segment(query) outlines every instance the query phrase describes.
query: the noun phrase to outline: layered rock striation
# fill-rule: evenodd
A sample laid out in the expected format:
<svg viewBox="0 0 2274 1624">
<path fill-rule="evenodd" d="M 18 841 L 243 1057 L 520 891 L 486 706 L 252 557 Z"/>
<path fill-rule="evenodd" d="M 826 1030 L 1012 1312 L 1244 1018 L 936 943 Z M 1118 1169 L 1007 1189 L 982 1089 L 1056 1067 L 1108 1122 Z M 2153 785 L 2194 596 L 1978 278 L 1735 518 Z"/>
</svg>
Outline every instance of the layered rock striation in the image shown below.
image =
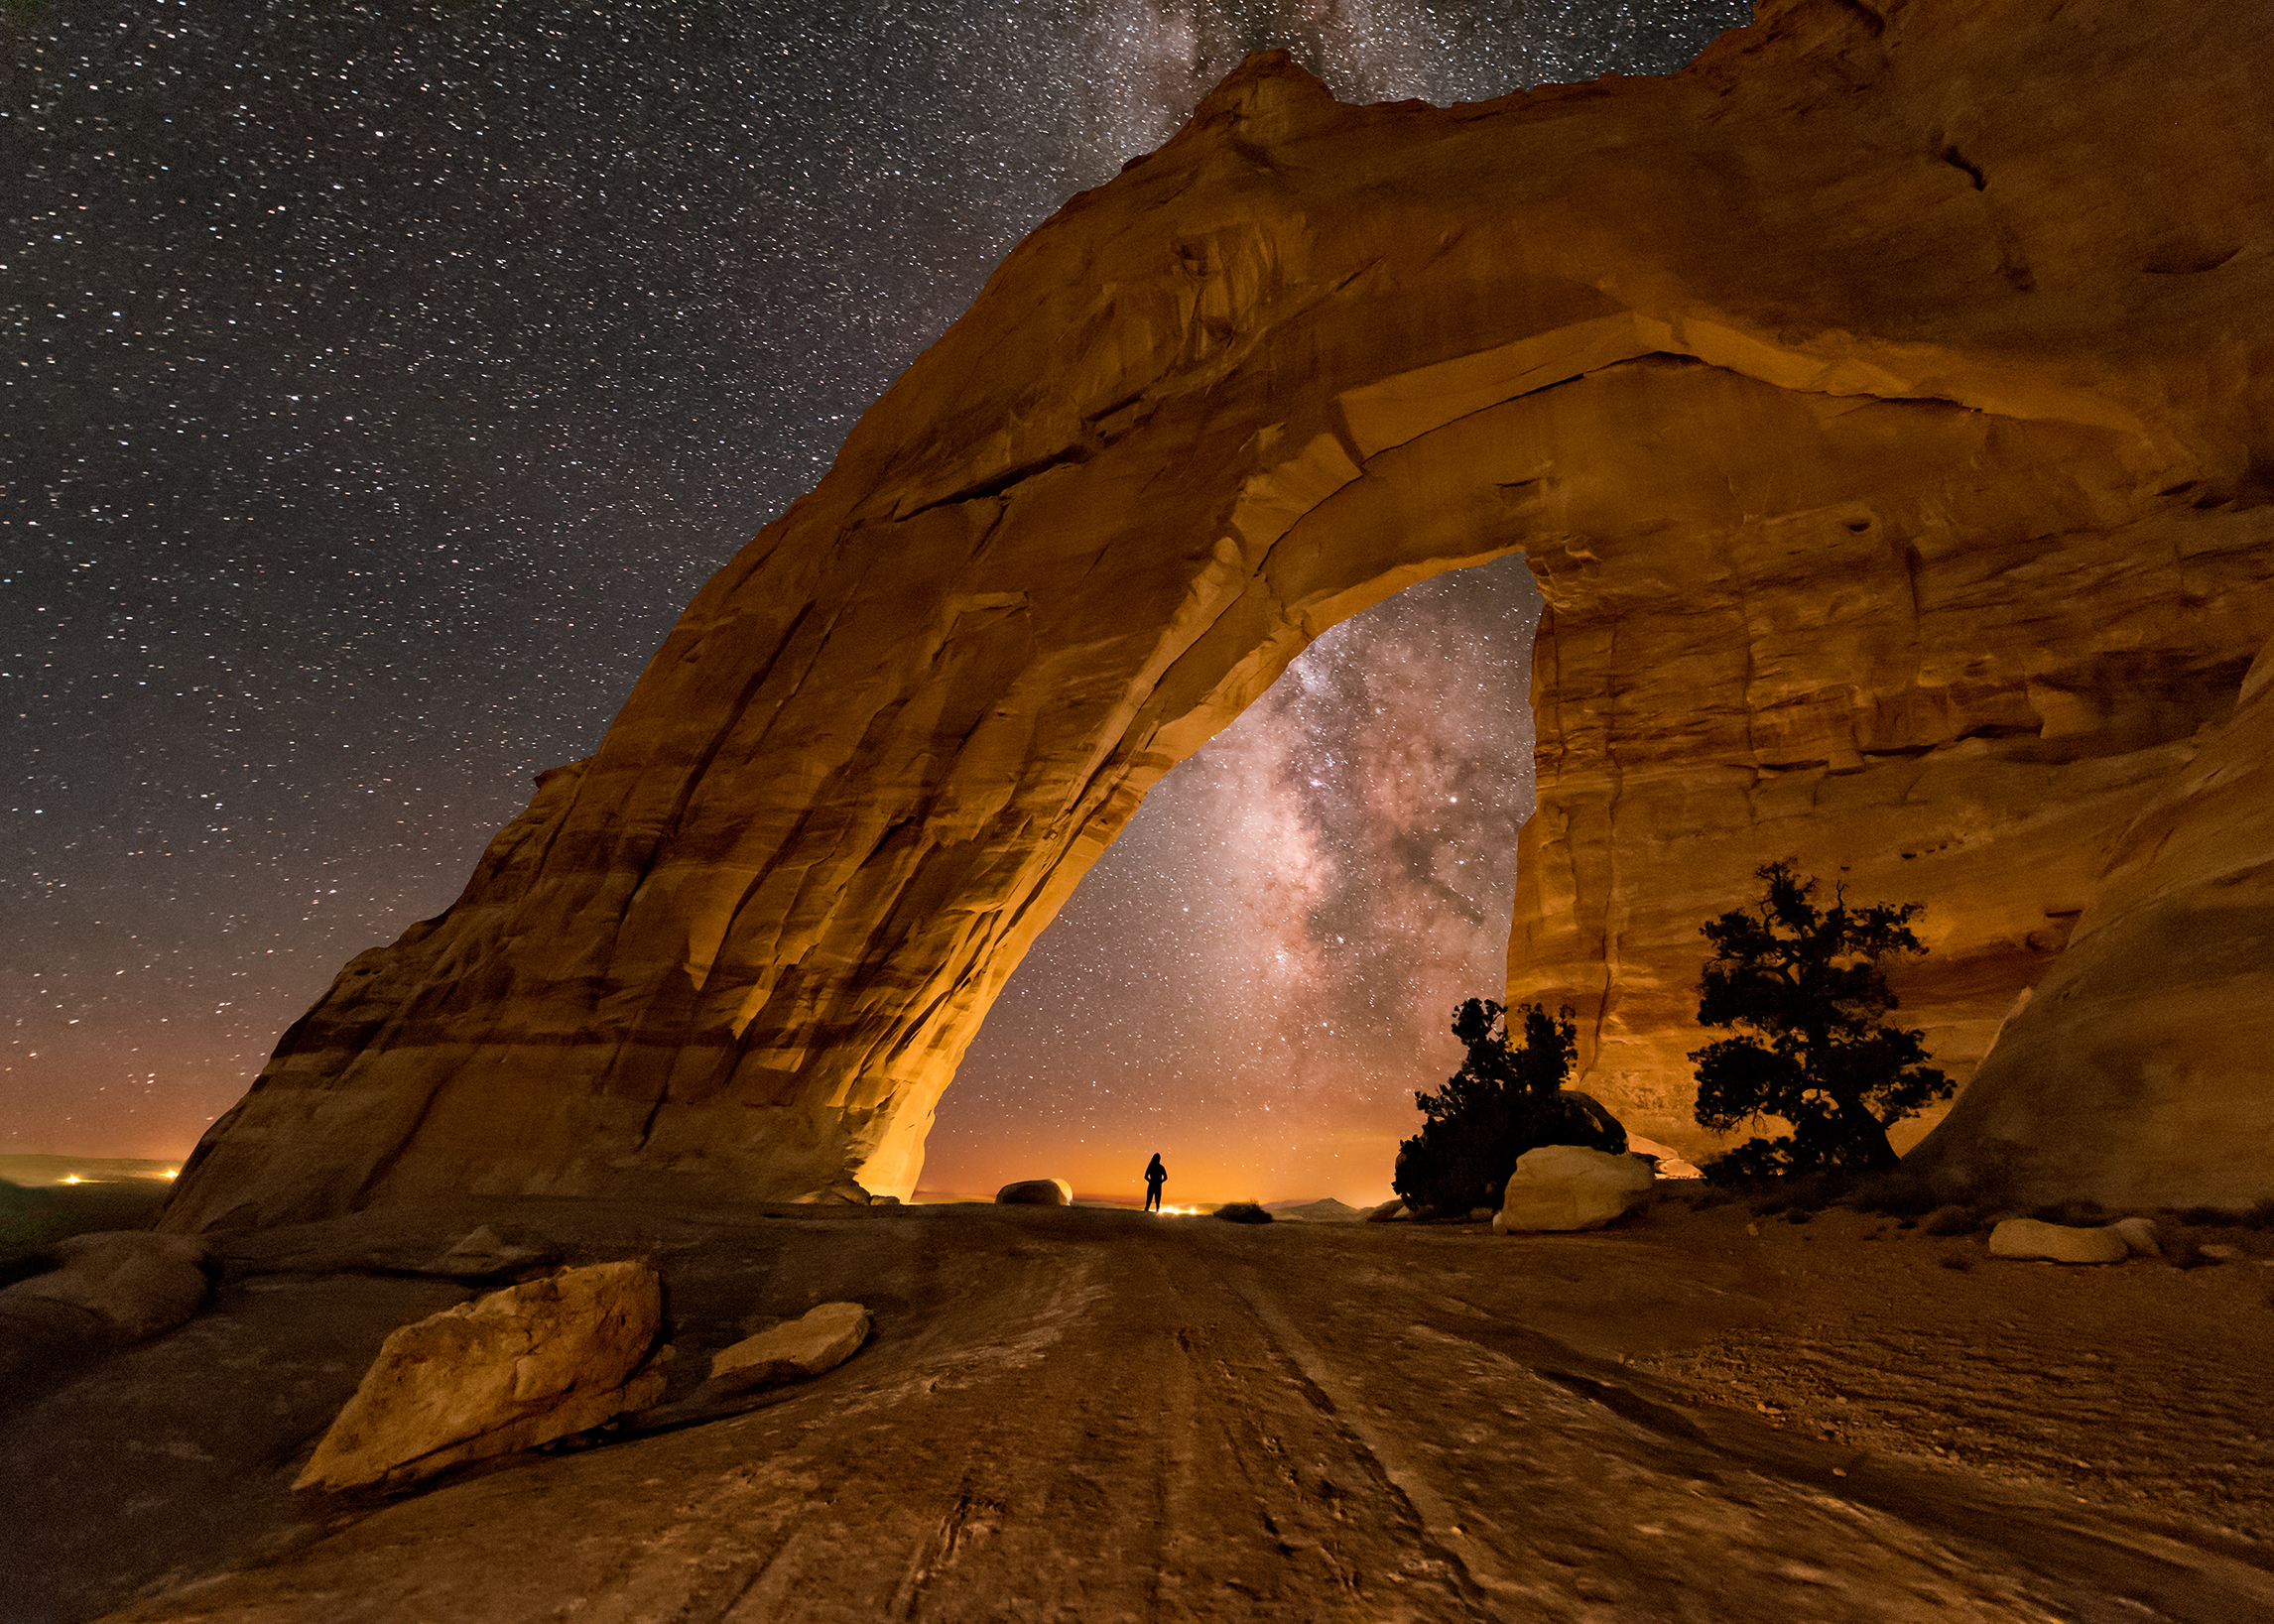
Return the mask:
<svg viewBox="0 0 2274 1624">
<path fill-rule="evenodd" d="M 1560 87 L 1464 107 L 1346 107 L 1277 55 L 1244 63 L 1166 147 L 1067 206 L 1006 259 L 970 312 L 862 418 L 829 475 L 701 589 L 591 759 L 549 773 L 448 912 L 351 963 L 186 1168 L 167 1221 L 178 1227 L 271 1222 L 449 1189 L 820 1198 L 911 1190 L 933 1107 L 1009 971 L 1155 782 L 1237 714 L 1326 627 L 1431 573 L 1522 549 L 1549 599 L 1536 658 L 1540 806 L 1522 840 L 1508 991 L 1581 1012 L 1581 1082 L 1645 1135 L 1686 1148 L 1697 924 L 1741 897 L 1759 860 L 1786 854 L 1864 897 L 1926 901 L 1927 966 L 1901 988 L 1945 1065 L 1963 1072 L 2013 999 L 2059 952 L 2113 839 L 2229 709 L 2236 680 L 2274 626 L 2268 460 L 2274 17 L 2161 3 L 1775 4 L 1676 76 Z"/>
</svg>

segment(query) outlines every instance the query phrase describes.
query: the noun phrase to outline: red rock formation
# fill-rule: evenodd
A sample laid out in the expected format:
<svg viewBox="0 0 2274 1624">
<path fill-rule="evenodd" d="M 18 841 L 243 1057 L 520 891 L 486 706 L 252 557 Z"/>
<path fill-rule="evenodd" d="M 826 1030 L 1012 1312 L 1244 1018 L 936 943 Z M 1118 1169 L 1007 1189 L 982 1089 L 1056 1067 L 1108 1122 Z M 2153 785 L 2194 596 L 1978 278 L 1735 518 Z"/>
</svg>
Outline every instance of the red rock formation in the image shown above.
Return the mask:
<svg viewBox="0 0 2274 1624">
<path fill-rule="evenodd" d="M 862 419 L 829 475 L 697 594 L 592 760 L 549 774 L 448 913 L 351 964 L 184 1172 L 171 1224 L 262 1222 L 448 1188 L 785 1196 L 910 1190 L 934 1103 L 1015 962 L 1159 776 L 1229 721 L 1323 629 L 1429 573 L 1524 548 L 1549 599 L 1536 668 L 1542 807 L 1524 838 L 1510 993 L 1571 1000 L 1583 1014 L 1582 1084 L 1643 1133 L 1685 1147 L 1696 929 L 1777 854 L 1874 897 L 1925 900 L 1932 956 L 1905 1003 L 1959 1071 L 2060 946 L 2109 841 L 2180 762 L 2274 625 L 2265 467 L 2274 16 L 2156 0 L 1805 1 L 1774 7 L 1675 77 L 1556 88 L 1468 107 L 1344 107 L 1281 57 L 1251 59 L 1163 150 L 1066 207 L 1005 261 L 969 313 Z"/>
</svg>

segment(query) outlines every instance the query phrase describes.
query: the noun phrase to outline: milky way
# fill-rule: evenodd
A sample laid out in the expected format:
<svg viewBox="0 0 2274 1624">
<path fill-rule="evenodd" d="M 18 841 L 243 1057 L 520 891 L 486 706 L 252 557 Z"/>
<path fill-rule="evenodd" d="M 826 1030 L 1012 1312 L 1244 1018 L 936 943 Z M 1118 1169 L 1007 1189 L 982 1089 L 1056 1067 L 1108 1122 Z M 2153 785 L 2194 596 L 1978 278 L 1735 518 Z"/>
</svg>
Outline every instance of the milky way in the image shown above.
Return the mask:
<svg viewBox="0 0 2274 1624">
<path fill-rule="evenodd" d="M 755 530 L 816 481 L 859 411 L 967 305 L 994 262 L 1065 199 L 1160 142 L 1244 50 L 1285 44 L 1347 99 L 1480 99 L 1541 81 L 1669 69 L 1745 13 L 1741 5 L 1090 4 L 110 5 L 15 0 L 0 19 L 0 760 L 7 763 L 0 897 L 0 1150 L 176 1156 L 243 1089 L 282 1031 L 350 956 L 444 907 L 539 769 L 588 754 L 682 603 Z M 1387 1134 L 1438 1005 L 1490 970 L 1508 904 L 1469 875 L 1522 816 L 1523 579 L 1512 563 L 1429 586 L 1339 631 L 1264 703 L 1286 726 L 1239 730 L 1171 779 L 1019 977 L 947 1119 L 935 1164 L 979 1182 L 990 1142 L 1023 1168 L 1135 1122 L 1222 1125 L 1224 1170 L 1280 1193 Z M 1074 1072 L 1160 1113 L 1042 1101 Z M 1199 937 L 1138 910 L 1183 888 Z M 1455 813 L 1430 798 L 1468 778 L 1493 804 Z M 1483 687 L 1433 663 L 1459 645 Z"/>
</svg>

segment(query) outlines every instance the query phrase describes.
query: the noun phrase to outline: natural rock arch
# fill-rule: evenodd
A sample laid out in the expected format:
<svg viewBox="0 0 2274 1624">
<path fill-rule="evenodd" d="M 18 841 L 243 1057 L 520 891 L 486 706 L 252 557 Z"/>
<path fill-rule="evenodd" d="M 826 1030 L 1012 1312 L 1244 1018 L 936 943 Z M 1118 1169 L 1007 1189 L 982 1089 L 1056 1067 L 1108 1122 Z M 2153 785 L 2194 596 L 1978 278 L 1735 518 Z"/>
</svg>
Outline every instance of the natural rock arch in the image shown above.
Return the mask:
<svg viewBox="0 0 2274 1624">
<path fill-rule="evenodd" d="M 1906 999 L 1960 1070 L 2058 948 L 2113 836 L 2216 719 L 2274 620 L 2262 465 L 2268 245 L 2238 234 L 2274 193 L 2261 20 L 2163 6 L 1804 3 L 1726 37 L 1681 75 L 1548 90 L 1469 107 L 1344 107 L 1281 57 L 1250 59 L 1168 146 L 1069 205 L 1010 256 L 967 315 L 861 420 L 831 473 L 701 589 L 593 758 L 548 774 L 447 914 L 353 961 L 184 1171 L 170 1224 L 270 1222 L 449 1190 L 777 1197 L 910 1189 L 934 1102 L 1015 962 L 1159 777 L 1228 721 L 1326 627 L 1428 573 L 1524 549 L 1549 600 L 1534 664 L 1541 809 L 1523 836 L 1509 991 L 1579 1007 L 1588 1083 L 1656 1137 L 1680 1136 L 1697 922 L 1740 893 L 1753 863 L 1790 850 L 1869 894 L 1926 899 L 1939 971 Z"/>
</svg>

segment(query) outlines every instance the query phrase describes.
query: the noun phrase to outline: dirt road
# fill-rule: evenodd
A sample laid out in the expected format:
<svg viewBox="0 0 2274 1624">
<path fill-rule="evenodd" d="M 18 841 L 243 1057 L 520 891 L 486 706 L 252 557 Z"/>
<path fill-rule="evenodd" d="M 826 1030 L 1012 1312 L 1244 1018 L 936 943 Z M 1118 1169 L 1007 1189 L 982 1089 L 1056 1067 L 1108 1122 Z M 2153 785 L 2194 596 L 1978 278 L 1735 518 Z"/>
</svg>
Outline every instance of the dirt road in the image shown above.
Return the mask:
<svg viewBox="0 0 2274 1624">
<path fill-rule="evenodd" d="M 579 1452 L 526 1458 L 378 1509 L 296 1506 L 285 1488 L 332 1400 L 403 1309 L 331 1319 L 351 1347 L 255 1348 L 346 1287 L 354 1226 L 237 1241 L 246 1278 L 205 1319 L 44 1400 L 0 1430 L 21 1489 L 100 1416 L 139 1432 L 148 1510 L 105 1536 L 119 1554 L 172 1539 L 158 1461 L 203 1450 L 202 1548 L 141 1556 L 144 1583 L 285 1548 L 274 1562 L 129 1609 L 126 1617 L 340 1624 L 352 1620 L 1571 1620 L 2260 1619 L 2274 1617 L 2274 1560 L 2250 1542 L 1782 1427 L 1768 1416 L 1710 1405 L 1644 1366 L 1759 1325 L 1779 1282 L 1759 1253 L 1655 1231 L 1524 1240 L 1414 1226 L 1249 1226 L 1112 1211 L 962 1207 L 660 1217 L 522 1203 L 512 1215 L 556 1235 L 574 1258 L 645 1251 L 665 1270 L 687 1382 L 749 1321 L 843 1298 L 869 1304 L 878 1328 L 853 1361 L 747 1414 Z M 191 1390 L 219 1417 L 231 1381 L 302 1395 L 264 1440 L 251 1403 L 218 1438 L 179 1402 Z M 98 1481 L 28 1512 L 46 1528 L 92 1515 Z M 420 1217 L 428 1233 L 388 1242 L 412 1251 L 443 1241 L 471 1210 Z M 48 1616 L 74 1616 L 66 1583 Z"/>
</svg>

